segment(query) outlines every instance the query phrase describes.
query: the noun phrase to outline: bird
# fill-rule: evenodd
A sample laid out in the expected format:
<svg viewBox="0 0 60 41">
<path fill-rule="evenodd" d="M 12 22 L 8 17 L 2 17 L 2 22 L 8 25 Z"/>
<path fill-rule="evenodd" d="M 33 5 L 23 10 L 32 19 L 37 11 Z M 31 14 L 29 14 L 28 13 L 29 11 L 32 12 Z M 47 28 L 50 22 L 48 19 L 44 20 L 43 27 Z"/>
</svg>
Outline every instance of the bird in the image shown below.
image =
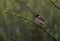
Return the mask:
<svg viewBox="0 0 60 41">
<path fill-rule="evenodd" d="M 44 19 L 41 15 L 37 14 L 37 16 L 36 14 L 34 18 L 35 22 L 34 20 L 35 23 L 33 24 L 37 24 L 33 26 L 35 26 L 35 29 L 32 31 L 33 35 L 32 33 L 32 37 L 31 41 L 39 41 L 39 40 L 43 41 L 43 35 L 44 37 L 43 33 L 44 34 L 42 30 L 39 29 L 40 24 L 42 28 L 43 27 L 44 29 L 43 25 L 45 24 L 45 20 Z M 37 25 L 37 26 L 36 27 L 36 25 Z M 38 25 L 39 25 L 39 26 L 38 27 Z"/>
<path fill-rule="evenodd" d="M 38 14 L 35 16 L 35 22 L 38 26 L 39 25 L 43 24 L 44 26 L 45 22 L 45 21 L 43 17 Z"/>
</svg>

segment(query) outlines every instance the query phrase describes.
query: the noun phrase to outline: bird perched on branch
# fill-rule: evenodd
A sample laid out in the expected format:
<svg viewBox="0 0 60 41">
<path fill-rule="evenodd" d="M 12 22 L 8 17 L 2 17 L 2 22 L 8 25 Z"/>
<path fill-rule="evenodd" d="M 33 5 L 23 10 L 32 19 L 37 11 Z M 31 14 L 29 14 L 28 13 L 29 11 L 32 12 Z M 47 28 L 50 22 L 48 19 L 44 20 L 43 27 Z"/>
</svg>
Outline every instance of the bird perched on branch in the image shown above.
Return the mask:
<svg viewBox="0 0 60 41">
<path fill-rule="evenodd" d="M 45 21 L 43 17 L 39 15 L 36 15 L 35 18 L 35 22 L 37 25 L 44 24 L 45 24 Z"/>
</svg>

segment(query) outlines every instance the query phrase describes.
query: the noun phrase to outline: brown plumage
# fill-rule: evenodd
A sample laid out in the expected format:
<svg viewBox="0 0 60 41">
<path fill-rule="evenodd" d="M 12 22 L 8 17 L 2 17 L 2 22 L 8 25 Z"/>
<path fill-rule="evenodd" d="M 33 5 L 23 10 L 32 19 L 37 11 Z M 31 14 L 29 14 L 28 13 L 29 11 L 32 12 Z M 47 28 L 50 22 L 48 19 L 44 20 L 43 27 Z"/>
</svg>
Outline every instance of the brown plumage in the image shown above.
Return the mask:
<svg viewBox="0 0 60 41">
<path fill-rule="evenodd" d="M 35 23 L 39 25 L 40 24 L 45 24 L 45 20 L 43 19 L 44 18 L 39 15 L 36 15 L 35 19 Z"/>
</svg>

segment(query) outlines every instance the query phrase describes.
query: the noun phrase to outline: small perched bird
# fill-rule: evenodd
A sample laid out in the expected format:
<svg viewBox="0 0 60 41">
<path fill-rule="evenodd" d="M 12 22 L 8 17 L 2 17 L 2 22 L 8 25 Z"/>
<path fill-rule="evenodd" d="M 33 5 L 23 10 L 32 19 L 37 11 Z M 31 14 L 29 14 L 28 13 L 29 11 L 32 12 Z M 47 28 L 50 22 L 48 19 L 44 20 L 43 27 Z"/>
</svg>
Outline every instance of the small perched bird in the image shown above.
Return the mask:
<svg viewBox="0 0 60 41">
<path fill-rule="evenodd" d="M 43 19 L 44 18 L 39 15 L 36 15 L 35 18 L 35 23 L 39 25 L 41 24 L 45 24 L 45 20 Z"/>
</svg>

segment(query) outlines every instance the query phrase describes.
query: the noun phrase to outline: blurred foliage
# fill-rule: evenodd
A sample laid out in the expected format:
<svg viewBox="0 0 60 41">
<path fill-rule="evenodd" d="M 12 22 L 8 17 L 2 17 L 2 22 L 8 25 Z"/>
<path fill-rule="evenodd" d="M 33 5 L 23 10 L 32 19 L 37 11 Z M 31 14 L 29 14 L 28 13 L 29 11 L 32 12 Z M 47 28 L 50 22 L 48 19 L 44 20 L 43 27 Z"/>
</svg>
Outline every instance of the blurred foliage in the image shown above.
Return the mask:
<svg viewBox="0 0 60 41">
<path fill-rule="evenodd" d="M 59 41 L 60 41 L 60 10 L 59 10 L 48 0 L 0 0 L 0 41 L 54 41 L 47 33 L 42 30 L 43 29 L 38 28 L 39 27 L 33 24 L 34 20 L 35 15 L 38 14 L 39 14 L 43 17 L 44 17 L 47 23 L 46 27 L 48 28 L 44 28 L 42 25 L 42 28 L 43 28 L 48 32 L 55 38 Z M 52 0 L 52 2 L 54 2 L 60 9 L 60 0 Z M 20 18 L 23 17 L 25 18 Z M 23 19 L 26 18 L 28 19 Z M 30 19 L 31 21 L 29 21 Z M 31 22 L 32 20 L 33 22 Z"/>
</svg>

